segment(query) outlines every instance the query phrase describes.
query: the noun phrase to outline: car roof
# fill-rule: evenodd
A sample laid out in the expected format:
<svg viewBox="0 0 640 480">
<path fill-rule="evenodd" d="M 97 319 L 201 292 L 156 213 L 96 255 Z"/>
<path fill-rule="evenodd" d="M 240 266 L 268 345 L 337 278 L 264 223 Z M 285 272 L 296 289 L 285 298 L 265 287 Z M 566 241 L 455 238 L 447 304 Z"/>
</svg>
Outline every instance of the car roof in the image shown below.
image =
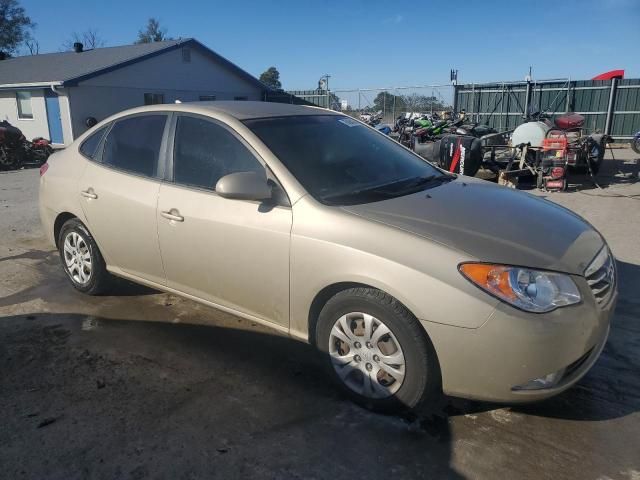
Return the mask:
<svg viewBox="0 0 640 480">
<path fill-rule="evenodd" d="M 315 106 L 305 106 L 257 101 L 199 101 L 195 102 L 185 102 L 170 104 L 156 104 L 137 107 L 122 111 L 106 118 L 80 136 L 76 140 L 83 141 L 85 136 L 110 122 L 132 115 L 148 114 L 154 112 L 182 112 L 208 116 L 212 114 L 221 116 L 238 121 L 291 116 L 306 116 L 321 115 L 344 116 L 342 113 Z"/>
<path fill-rule="evenodd" d="M 200 110 L 204 109 L 224 113 L 239 120 L 288 116 L 313 115 L 340 115 L 339 113 L 323 108 L 312 106 L 306 106 L 256 101 L 203 101 L 199 102 L 186 102 L 181 104 L 179 110 L 189 110 L 190 105 Z"/>
</svg>

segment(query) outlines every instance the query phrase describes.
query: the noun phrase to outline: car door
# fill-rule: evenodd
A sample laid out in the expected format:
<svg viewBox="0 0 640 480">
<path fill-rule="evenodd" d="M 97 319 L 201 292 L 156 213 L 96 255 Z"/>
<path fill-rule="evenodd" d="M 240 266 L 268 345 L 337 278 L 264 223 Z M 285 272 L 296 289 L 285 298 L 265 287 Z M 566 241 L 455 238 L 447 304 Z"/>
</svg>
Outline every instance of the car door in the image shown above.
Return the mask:
<svg viewBox="0 0 640 480">
<path fill-rule="evenodd" d="M 169 182 L 161 184 L 158 205 L 158 233 L 162 257 L 169 287 L 221 306 L 288 327 L 289 317 L 289 251 L 292 216 L 290 207 L 285 205 L 267 205 L 254 201 L 224 199 L 215 193 L 215 185 L 222 176 L 235 172 L 250 171 L 265 173 L 265 168 L 257 156 L 237 134 L 227 126 L 208 118 L 187 114 L 175 117 L 173 145 L 170 149 Z"/>
<path fill-rule="evenodd" d="M 115 121 L 108 132 L 95 159 L 89 161 L 79 183 L 79 191 L 82 207 L 88 222 L 88 226 L 99 246 L 110 268 L 163 285 L 166 279 L 162 265 L 158 241 L 156 213 L 162 164 L 159 160 L 162 149 L 168 115 L 161 113 L 153 113 L 122 118 Z"/>
</svg>

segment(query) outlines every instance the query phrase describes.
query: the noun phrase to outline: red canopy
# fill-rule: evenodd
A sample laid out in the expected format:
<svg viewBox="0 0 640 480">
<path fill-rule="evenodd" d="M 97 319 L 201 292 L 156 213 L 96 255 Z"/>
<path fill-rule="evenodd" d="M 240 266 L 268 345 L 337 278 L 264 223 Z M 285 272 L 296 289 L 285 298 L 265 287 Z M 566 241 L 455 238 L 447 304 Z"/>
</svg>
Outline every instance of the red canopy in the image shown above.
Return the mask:
<svg viewBox="0 0 640 480">
<path fill-rule="evenodd" d="M 596 77 L 592 78 L 592 80 L 612 80 L 613 78 L 617 78 L 619 79 L 624 78 L 624 70 L 611 70 L 613 71 L 606 72 L 596 76 Z"/>
</svg>

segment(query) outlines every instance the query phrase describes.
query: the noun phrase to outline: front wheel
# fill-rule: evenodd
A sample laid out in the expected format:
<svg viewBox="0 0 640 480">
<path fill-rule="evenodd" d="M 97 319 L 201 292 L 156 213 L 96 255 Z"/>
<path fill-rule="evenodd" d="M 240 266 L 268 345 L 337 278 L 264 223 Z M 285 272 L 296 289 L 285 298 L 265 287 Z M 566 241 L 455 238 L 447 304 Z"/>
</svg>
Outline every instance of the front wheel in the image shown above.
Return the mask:
<svg viewBox="0 0 640 480">
<path fill-rule="evenodd" d="M 633 138 L 631 142 L 630 141 L 631 147 L 632 149 L 635 153 L 640 154 L 640 136 L 635 136 L 637 137 Z"/>
<path fill-rule="evenodd" d="M 316 330 L 317 347 L 325 354 L 327 368 L 337 383 L 353 400 L 369 409 L 388 412 L 412 409 L 425 402 L 436 400 L 440 392 L 440 371 L 435 351 L 424 330 L 414 316 L 398 301 L 384 292 L 369 288 L 354 288 L 340 292 L 330 299 L 321 311 Z"/>
</svg>

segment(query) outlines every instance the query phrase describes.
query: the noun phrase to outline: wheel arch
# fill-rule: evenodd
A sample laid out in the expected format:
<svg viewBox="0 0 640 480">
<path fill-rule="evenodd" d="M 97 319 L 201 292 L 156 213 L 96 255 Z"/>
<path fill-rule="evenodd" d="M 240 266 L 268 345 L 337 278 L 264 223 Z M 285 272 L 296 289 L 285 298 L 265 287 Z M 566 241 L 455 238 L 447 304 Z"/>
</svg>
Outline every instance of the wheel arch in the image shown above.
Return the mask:
<svg viewBox="0 0 640 480">
<path fill-rule="evenodd" d="M 76 215 L 70 212 L 65 211 L 57 215 L 54 222 L 54 240 L 56 248 L 60 247 L 58 246 L 59 235 L 63 225 L 69 220 L 73 218 L 77 218 L 81 221 Z"/>
<path fill-rule="evenodd" d="M 354 288 L 367 288 L 380 291 L 391 297 L 404 306 L 408 312 L 412 314 L 416 319 L 418 318 L 409 306 L 396 296 L 382 288 L 374 285 L 361 282 L 348 281 L 336 282 L 326 286 L 317 293 L 310 304 L 308 315 L 308 340 L 311 345 L 315 345 L 316 341 L 316 328 L 320 313 L 325 304 L 334 296 L 342 291 Z M 424 335 L 428 337 L 427 332 L 423 330 Z"/>
</svg>

